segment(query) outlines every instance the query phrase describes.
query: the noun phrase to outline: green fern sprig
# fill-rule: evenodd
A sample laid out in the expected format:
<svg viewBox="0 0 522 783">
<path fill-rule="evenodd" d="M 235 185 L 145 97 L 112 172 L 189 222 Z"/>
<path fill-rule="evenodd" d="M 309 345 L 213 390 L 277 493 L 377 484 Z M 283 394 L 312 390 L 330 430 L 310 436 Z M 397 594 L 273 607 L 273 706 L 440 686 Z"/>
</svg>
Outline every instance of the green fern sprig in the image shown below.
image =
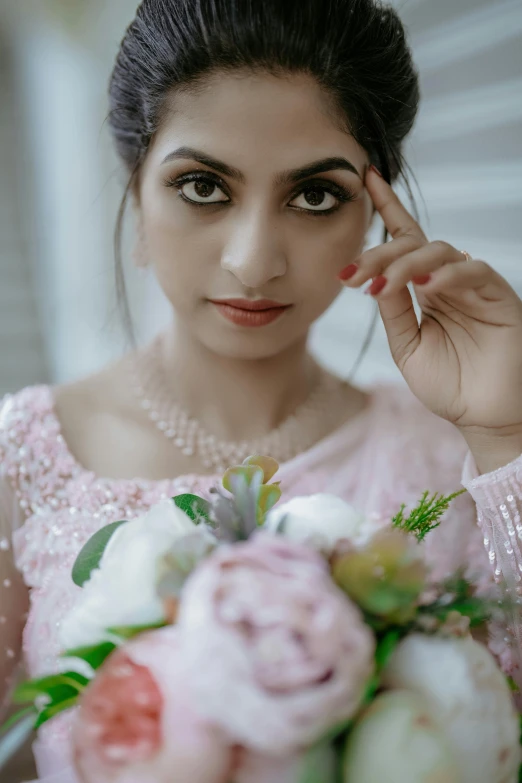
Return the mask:
<svg viewBox="0 0 522 783">
<path fill-rule="evenodd" d="M 442 516 L 448 508 L 451 501 L 468 490 L 463 489 L 448 496 L 441 495 L 434 493 L 430 498 L 428 490 L 424 492 L 421 499 L 416 507 L 412 510 L 406 519 L 404 513 L 406 505 L 402 504 L 400 510 L 392 519 L 393 526 L 411 534 L 415 535 L 418 541 L 422 541 L 428 533 L 440 525 L 440 520 Z"/>
</svg>

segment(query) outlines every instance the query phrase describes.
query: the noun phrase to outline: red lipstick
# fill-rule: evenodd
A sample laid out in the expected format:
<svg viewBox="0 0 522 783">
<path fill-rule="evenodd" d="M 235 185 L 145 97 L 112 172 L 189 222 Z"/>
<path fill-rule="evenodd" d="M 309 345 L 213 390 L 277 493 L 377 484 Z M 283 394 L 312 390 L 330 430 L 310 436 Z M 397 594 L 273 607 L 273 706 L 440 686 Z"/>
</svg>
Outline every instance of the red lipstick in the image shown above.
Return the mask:
<svg viewBox="0 0 522 783">
<path fill-rule="evenodd" d="M 210 300 L 216 307 L 222 316 L 233 323 L 240 326 L 255 327 L 265 326 L 279 318 L 291 305 L 284 304 L 273 300 L 263 299 L 252 300 L 237 298 L 232 299 Z"/>
</svg>

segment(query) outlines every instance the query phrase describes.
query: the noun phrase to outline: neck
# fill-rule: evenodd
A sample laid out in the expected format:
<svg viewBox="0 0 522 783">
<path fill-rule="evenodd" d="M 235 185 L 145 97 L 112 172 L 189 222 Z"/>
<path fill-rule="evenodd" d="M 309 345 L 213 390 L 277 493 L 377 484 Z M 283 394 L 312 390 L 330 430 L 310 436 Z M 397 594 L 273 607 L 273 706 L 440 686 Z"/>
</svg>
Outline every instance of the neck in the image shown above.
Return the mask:
<svg viewBox="0 0 522 783">
<path fill-rule="evenodd" d="M 185 331 L 180 324 L 165 333 L 163 345 L 163 359 L 167 380 L 173 398 L 205 427 L 220 439 L 234 441 L 255 439 L 273 430 L 307 399 L 318 380 L 320 368 L 307 351 L 306 338 L 274 356 L 256 360 L 239 359 L 220 356 L 209 350 Z"/>
</svg>

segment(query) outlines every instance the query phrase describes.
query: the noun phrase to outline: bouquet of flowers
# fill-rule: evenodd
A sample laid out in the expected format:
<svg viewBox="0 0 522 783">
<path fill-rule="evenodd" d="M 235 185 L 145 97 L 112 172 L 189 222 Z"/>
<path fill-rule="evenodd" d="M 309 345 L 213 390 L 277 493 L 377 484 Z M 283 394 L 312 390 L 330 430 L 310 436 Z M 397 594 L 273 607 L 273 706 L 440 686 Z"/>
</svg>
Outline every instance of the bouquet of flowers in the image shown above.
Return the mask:
<svg viewBox="0 0 522 783">
<path fill-rule="evenodd" d="M 458 492 L 447 497 L 426 493 L 408 515 L 403 505 L 389 525 L 370 531 L 363 517 L 345 502 L 329 494 L 300 497 L 278 505 L 282 488 L 273 480 L 279 467 L 271 457 L 255 456 L 226 471 L 221 486 L 213 489 L 210 500 L 184 494 L 156 505 L 140 518 L 113 523 L 96 533 L 79 553 L 71 577 L 82 588 L 77 605 L 62 624 L 63 671 L 21 684 L 15 693 L 16 702 L 30 704 L 5 727 L 0 756 L 10 753 L 26 727 L 38 727 L 64 710 L 75 708 L 72 738 L 77 775 L 83 783 L 396 783 L 516 783 L 520 762 L 520 728 L 509 682 L 485 647 L 473 640 L 469 629 L 491 617 L 499 600 L 475 596 L 470 585 L 457 574 L 450 584 L 432 584 L 421 546 Z"/>
</svg>

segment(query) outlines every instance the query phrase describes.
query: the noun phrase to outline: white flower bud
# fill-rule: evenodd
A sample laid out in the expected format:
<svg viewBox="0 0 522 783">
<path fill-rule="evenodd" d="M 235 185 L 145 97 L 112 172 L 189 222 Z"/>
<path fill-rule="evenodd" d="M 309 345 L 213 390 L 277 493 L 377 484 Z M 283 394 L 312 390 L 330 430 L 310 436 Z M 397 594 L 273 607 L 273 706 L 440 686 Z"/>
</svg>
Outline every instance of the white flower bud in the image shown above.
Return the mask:
<svg viewBox="0 0 522 783">
<path fill-rule="evenodd" d="M 413 634 L 402 641 L 391 658 L 384 675 L 384 684 L 392 688 L 407 689 L 424 698 L 439 726 L 443 727 L 459 770 L 459 783 L 517 783 L 520 760 L 519 722 L 509 687 L 495 660 L 486 648 L 471 638 L 450 638 Z"/>
<path fill-rule="evenodd" d="M 367 533 L 366 527 L 367 521 L 363 514 L 338 497 L 326 493 L 294 498 L 273 509 L 267 516 L 265 527 L 271 532 L 278 532 L 291 540 L 308 544 L 321 551 L 328 553 L 332 551 L 339 540 L 344 539 L 356 542 Z"/>
</svg>

